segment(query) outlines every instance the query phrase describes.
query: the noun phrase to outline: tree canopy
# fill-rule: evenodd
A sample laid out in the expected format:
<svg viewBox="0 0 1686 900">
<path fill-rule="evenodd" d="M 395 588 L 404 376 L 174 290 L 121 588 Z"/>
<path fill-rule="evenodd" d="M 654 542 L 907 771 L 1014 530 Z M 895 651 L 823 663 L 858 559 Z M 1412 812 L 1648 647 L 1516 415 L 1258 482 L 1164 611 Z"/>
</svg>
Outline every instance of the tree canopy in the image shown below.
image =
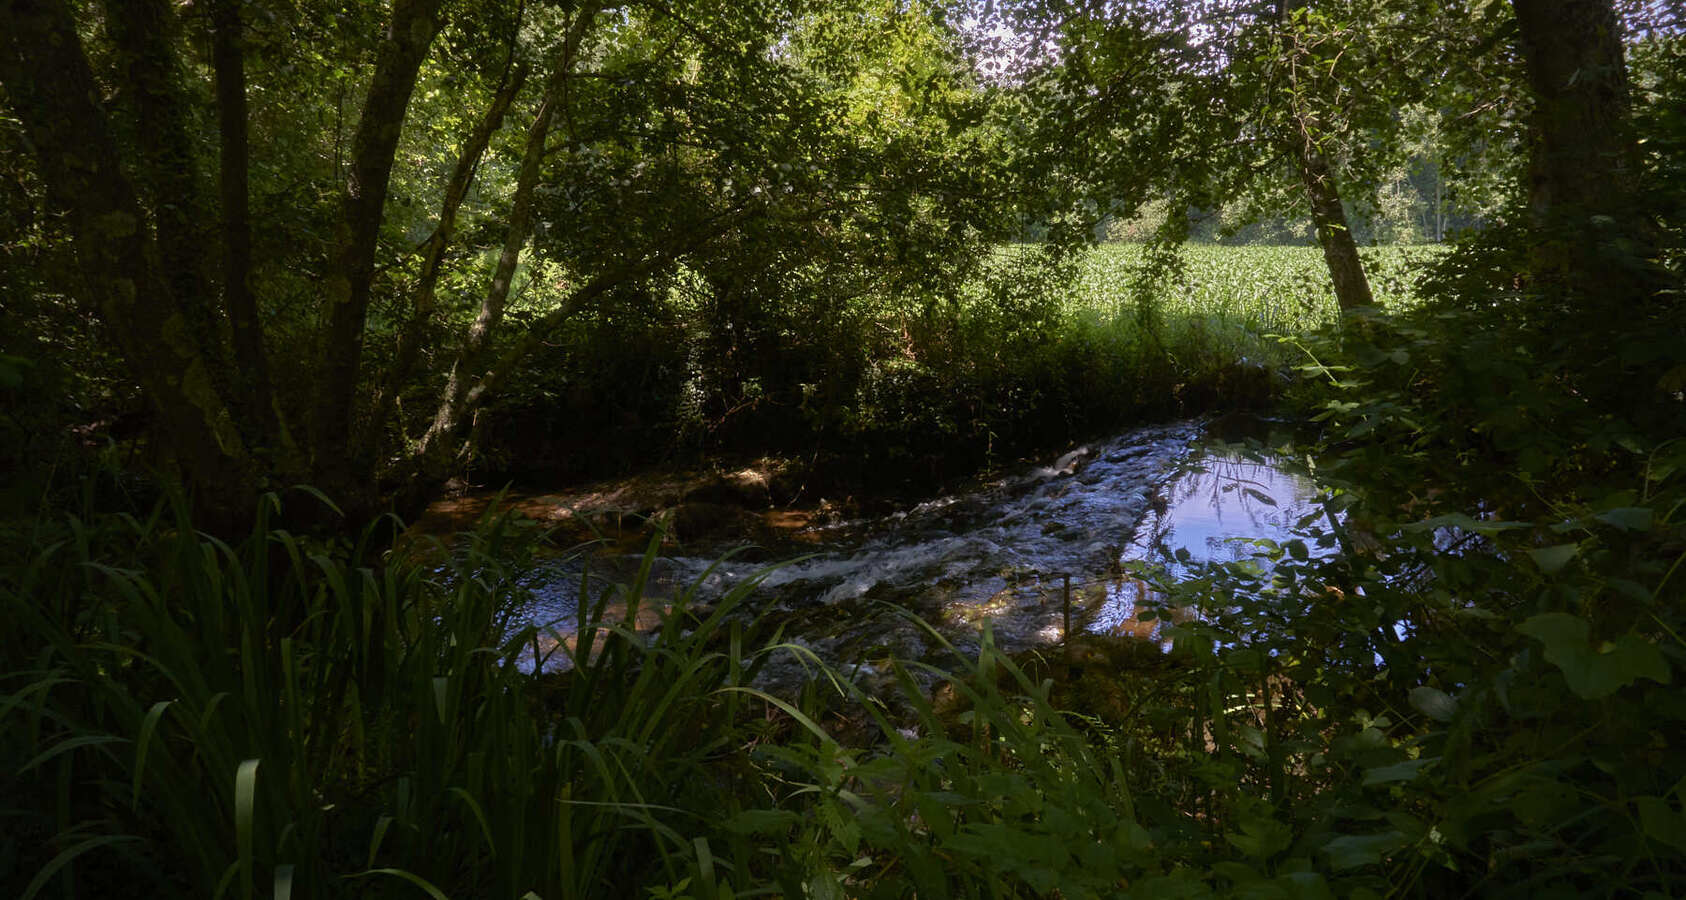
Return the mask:
<svg viewBox="0 0 1686 900">
<path fill-rule="evenodd" d="M 1343 310 L 1373 302 L 1354 234 L 1414 171 L 1434 173 L 1433 232 L 1443 233 L 1447 185 L 1497 226 L 1557 228 L 1571 277 L 1649 297 L 1663 282 L 1631 260 L 1653 258 L 1662 238 L 1646 185 L 1673 177 L 1666 140 L 1640 149 L 1638 123 L 1668 126 L 1667 81 L 1678 73 L 1678 27 L 1658 8 L 1618 11 L 1608 3 L 1225 2 L 743 3 L 323 3 L 10 0 L 4 9 L 8 187 L 14 202 L 12 292 L 51 318 L 88 310 L 155 417 L 151 431 L 208 513 L 241 519 L 261 486 L 308 480 L 364 511 L 397 486 L 436 484 L 461 456 L 469 422 L 560 326 L 620 296 L 689 290 L 735 328 L 772 310 L 794 322 L 834 322 L 864 301 L 921 306 L 955 299 L 1002 242 L 1036 236 L 1058 253 L 1157 202 L 1162 241 L 1186 239 L 1198 217 L 1226 207 L 1308 212 Z M 1637 28 L 1650 93 L 1633 94 L 1621 36 Z"/>
</svg>

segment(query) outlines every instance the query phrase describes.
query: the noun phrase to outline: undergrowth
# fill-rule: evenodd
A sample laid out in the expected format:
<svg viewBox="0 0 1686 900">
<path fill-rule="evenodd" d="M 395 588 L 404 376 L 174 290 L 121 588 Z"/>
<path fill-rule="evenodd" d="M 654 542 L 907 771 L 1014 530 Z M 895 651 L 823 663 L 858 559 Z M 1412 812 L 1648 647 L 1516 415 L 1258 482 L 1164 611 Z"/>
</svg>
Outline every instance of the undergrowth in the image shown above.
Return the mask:
<svg viewBox="0 0 1686 900">
<path fill-rule="evenodd" d="M 1269 370 L 1289 360 L 1268 334 L 1307 332 L 1333 319 L 1336 309 L 1320 254 L 1315 247 L 1152 247 L 1109 245 L 1075 253 L 1030 246 L 1000 247 L 957 289 L 913 285 L 837 296 L 845 284 L 759 299 L 684 276 L 662 290 L 610 298 L 566 325 L 530 362 L 487 420 L 475 461 L 478 471 L 555 477 L 559 469 L 590 464 L 632 466 L 726 452 L 823 453 L 856 462 L 861 478 L 900 476 L 928 484 L 1087 437 L 1096 429 L 1202 413 L 1217 408 L 1262 408 L 1277 389 Z M 1405 306 L 1416 296 L 1409 263 L 1434 251 L 1375 248 L 1366 257 L 1379 300 Z"/>
<path fill-rule="evenodd" d="M 1281 347 L 1304 359 L 1292 402 L 1317 420 L 1315 437 L 1296 452 L 1327 491 L 1294 540 L 1260 544 L 1254 558 L 1187 567 L 1177 580 L 1148 567 L 1167 646 L 1094 659 L 1003 655 L 984 634 L 979 655 L 948 672 L 909 662 L 892 666 L 897 697 L 871 696 L 797 647 L 763 634 L 741 604 L 755 578 L 708 607 L 681 591 L 654 631 L 633 631 L 654 549 L 633 583 L 584 598 L 574 643 L 524 627 L 518 576 L 535 537 L 512 519 L 487 520 L 444 565 L 291 534 L 270 525 L 273 497 L 245 541 L 231 545 L 196 533 L 180 511 L 38 524 L 25 554 L 5 557 L 0 598 L 10 630 L 0 633 L 0 887 L 20 896 L 94 896 L 122 891 L 189 896 L 681 897 L 1087 897 L 1678 896 L 1686 891 L 1686 711 L 1677 680 L 1686 664 L 1686 471 L 1677 304 L 1629 310 L 1614 368 L 1588 367 L 1585 342 L 1557 339 L 1565 316 L 1592 330 L 1596 313 L 1465 284 L 1414 310 L 1362 316 L 1320 337 L 1288 336 Z M 776 653 L 802 654 L 817 678 L 796 697 L 770 693 L 754 676 Z M 1482 260 L 1451 257 L 1438 277 L 1491 270 Z M 567 671 L 530 663 L 546 654 L 569 657 Z"/>
</svg>

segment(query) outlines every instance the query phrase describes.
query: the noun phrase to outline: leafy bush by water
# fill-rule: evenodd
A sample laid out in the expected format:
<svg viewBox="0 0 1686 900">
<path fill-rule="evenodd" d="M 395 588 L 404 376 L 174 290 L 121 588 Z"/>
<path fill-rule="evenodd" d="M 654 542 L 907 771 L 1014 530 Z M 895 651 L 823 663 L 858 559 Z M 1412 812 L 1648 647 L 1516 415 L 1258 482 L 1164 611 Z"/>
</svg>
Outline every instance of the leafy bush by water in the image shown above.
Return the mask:
<svg viewBox="0 0 1686 900">
<path fill-rule="evenodd" d="M 1001 248 L 952 295 L 924 294 L 906 284 L 893 292 L 847 293 L 848 286 L 795 281 L 776 302 L 682 276 L 664 292 L 612 298 L 573 322 L 515 380 L 483 434 L 481 465 L 494 471 L 536 470 L 595 459 L 619 464 L 723 451 L 827 452 L 859 462 L 862 473 L 904 473 L 926 483 L 1085 437 L 1106 426 L 1195 414 L 1216 407 L 1259 407 L 1275 388 L 1266 370 L 1290 360 L 1269 334 L 1302 334 L 1331 320 L 1336 309 L 1319 249 L 1312 247 L 1185 247 L 1177 250 L 1110 244 L 1072 258 L 1031 246 Z M 1378 301 L 1393 307 L 1413 302 L 1413 265 L 1437 252 L 1431 248 L 1377 248 L 1365 252 Z"/>
</svg>

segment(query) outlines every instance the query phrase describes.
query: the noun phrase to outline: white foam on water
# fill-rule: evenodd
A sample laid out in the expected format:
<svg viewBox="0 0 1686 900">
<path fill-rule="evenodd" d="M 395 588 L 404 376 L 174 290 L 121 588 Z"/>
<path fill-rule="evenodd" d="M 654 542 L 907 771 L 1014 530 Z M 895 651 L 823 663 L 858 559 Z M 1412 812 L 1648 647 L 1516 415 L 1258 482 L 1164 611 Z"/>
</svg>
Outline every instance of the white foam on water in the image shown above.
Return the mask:
<svg viewBox="0 0 1686 900">
<path fill-rule="evenodd" d="M 1061 591 L 1064 573 L 1086 587 L 1084 619 L 1093 630 L 1129 630 L 1139 597 L 1123 578 L 1117 588 L 1097 589 L 1095 582 L 1116 575 L 1124 558 L 1170 560 L 1179 547 L 1198 560 L 1245 558 L 1253 548 L 1236 541 L 1252 538 L 1289 539 L 1291 523 L 1307 513 L 1315 485 L 1265 464 L 1206 454 L 1197 470 L 1174 474 L 1177 464 L 1190 461 L 1200 424 L 1188 422 L 1136 430 L 1068 452 L 1052 462 L 971 492 L 935 498 L 847 529 L 816 529 L 816 536 L 833 539 L 831 548 L 764 573 L 745 606 L 746 611 L 831 607 L 883 600 L 914 610 L 933 623 L 974 630 L 982 617 L 994 622 L 998 644 L 1008 648 L 1043 643 L 1061 636 L 1061 602 L 1048 602 Z M 711 602 L 762 568 L 756 564 L 689 555 L 661 560 L 652 572 L 650 594 L 660 597 L 692 589 L 696 600 Z M 536 597 L 534 618 L 567 628 L 577 615 L 579 560 L 536 571 L 528 582 Z M 593 569 L 607 569 L 606 582 L 630 580 L 636 560 L 594 560 Z"/>
</svg>

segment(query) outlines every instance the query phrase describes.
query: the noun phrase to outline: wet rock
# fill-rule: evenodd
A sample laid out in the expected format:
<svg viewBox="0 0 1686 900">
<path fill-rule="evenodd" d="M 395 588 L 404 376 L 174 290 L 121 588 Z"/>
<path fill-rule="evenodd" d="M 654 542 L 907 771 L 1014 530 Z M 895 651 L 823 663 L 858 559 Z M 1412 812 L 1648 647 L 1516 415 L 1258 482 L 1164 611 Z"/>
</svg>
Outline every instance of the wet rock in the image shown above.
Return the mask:
<svg viewBox="0 0 1686 900">
<path fill-rule="evenodd" d="M 454 499 L 466 497 L 475 487 L 461 477 L 454 477 L 447 480 L 440 488 L 440 496 Z"/>
<path fill-rule="evenodd" d="M 761 522 L 760 517 L 739 506 L 720 503 L 700 502 L 689 499 L 672 510 L 670 521 L 671 535 L 678 540 L 697 540 L 707 538 L 734 539 L 754 536 Z"/>
<path fill-rule="evenodd" d="M 764 472 L 754 469 L 744 469 L 735 472 L 720 474 L 693 488 L 684 495 L 683 502 L 689 504 L 699 503 L 734 506 L 754 510 L 766 510 L 774 504 L 768 476 Z"/>
<path fill-rule="evenodd" d="M 785 466 L 773 470 L 765 476 L 767 490 L 773 503 L 780 506 L 790 505 L 800 500 L 806 488 L 806 480 L 802 472 L 793 467 Z"/>
</svg>

